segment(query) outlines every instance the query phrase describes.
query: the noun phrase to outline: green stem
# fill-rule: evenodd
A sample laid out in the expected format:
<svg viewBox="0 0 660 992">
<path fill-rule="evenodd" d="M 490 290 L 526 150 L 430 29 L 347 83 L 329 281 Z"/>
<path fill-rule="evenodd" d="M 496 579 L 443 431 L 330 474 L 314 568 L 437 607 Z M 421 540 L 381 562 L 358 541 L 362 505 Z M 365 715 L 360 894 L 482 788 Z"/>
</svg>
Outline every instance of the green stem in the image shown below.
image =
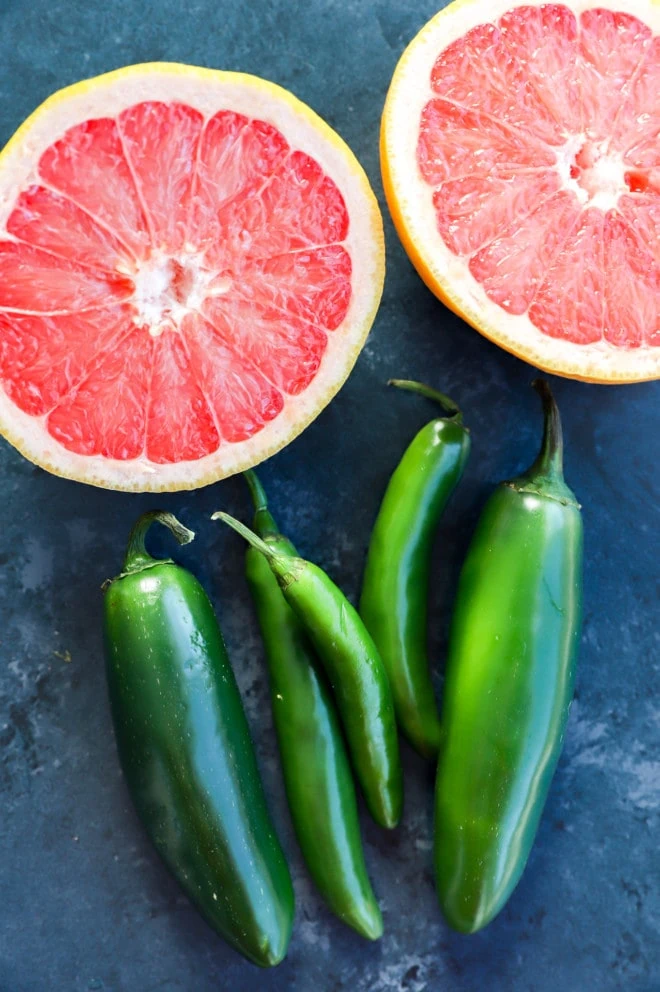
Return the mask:
<svg viewBox="0 0 660 992">
<path fill-rule="evenodd" d="M 252 468 L 243 472 L 243 475 L 249 488 L 253 501 L 255 512 L 268 509 L 268 504 L 265 491 L 256 473 Z"/>
<path fill-rule="evenodd" d="M 246 541 L 262 553 L 271 561 L 284 557 L 277 554 L 270 546 L 251 530 L 239 521 L 230 515 L 221 511 L 217 511 L 210 516 L 212 520 L 221 520 L 227 524 L 243 537 Z"/>
<path fill-rule="evenodd" d="M 456 403 L 446 395 L 420 382 L 410 380 L 394 379 L 388 380 L 388 385 L 392 385 L 398 388 L 413 392 L 438 403 L 447 414 L 447 419 L 451 419 L 458 423 L 462 423 L 462 414 L 460 409 Z"/>
<path fill-rule="evenodd" d="M 295 555 L 279 553 L 252 531 L 238 520 L 226 513 L 219 511 L 212 514 L 211 520 L 222 520 L 238 533 L 253 547 L 265 556 L 280 586 L 284 590 L 297 580 L 302 571 L 307 567 L 307 563 Z"/>
<path fill-rule="evenodd" d="M 252 498 L 255 512 L 253 522 L 253 526 L 258 535 L 263 538 L 280 536 L 277 525 L 268 508 L 268 503 L 265 491 L 255 471 L 251 469 L 242 473 L 249 488 Z"/>
<path fill-rule="evenodd" d="M 168 528 L 180 545 L 186 544 L 194 539 L 194 532 L 185 527 L 173 514 L 160 510 L 146 511 L 137 520 L 130 533 L 122 572 L 127 573 L 139 571 L 143 568 L 152 564 L 156 560 L 146 551 L 145 542 L 147 533 L 153 522 L 157 522 Z"/>
<path fill-rule="evenodd" d="M 549 384 L 546 380 L 538 378 L 533 381 L 532 385 L 539 395 L 543 404 L 544 424 L 544 431 L 540 451 L 531 469 L 530 474 L 559 478 L 563 478 L 563 435 L 561 421 L 558 408 L 551 391 Z"/>
</svg>

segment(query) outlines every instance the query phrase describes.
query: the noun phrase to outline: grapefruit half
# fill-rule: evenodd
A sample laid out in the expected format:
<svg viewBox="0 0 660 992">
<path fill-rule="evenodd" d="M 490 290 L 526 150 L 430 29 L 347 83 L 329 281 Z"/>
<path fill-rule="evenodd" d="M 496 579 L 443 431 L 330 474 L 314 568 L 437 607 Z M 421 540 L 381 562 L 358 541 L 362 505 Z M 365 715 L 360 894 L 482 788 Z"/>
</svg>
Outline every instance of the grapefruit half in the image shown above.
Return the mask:
<svg viewBox="0 0 660 992">
<path fill-rule="evenodd" d="M 251 76 L 165 63 L 131 66 L 62 90 L 44 103 L 18 131 L 0 155 L 0 431 L 29 459 L 57 474 L 108 488 L 148 491 L 193 489 L 254 465 L 284 446 L 320 412 L 348 376 L 371 326 L 382 291 L 384 256 L 381 216 L 365 174 L 343 140 L 311 110 L 280 87 Z"/>
<path fill-rule="evenodd" d="M 456 0 L 427 23 L 402 55 L 389 90 L 382 120 L 381 159 L 386 197 L 401 240 L 422 278 L 439 298 L 485 336 L 526 361 L 549 372 L 591 381 L 622 382 L 660 378 L 660 5 L 656 0 L 550 3 L 517 5 L 509 0 Z"/>
</svg>

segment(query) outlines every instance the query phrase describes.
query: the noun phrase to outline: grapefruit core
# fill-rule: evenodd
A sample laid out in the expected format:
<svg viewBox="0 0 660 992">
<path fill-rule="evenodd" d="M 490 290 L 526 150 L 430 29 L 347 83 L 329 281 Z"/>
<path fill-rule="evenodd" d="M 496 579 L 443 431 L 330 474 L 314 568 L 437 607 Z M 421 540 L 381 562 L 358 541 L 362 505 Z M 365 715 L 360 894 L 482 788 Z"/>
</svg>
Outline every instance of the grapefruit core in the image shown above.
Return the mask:
<svg viewBox="0 0 660 992">
<path fill-rule="evenodd" d="M 284 446 L 318 414 L 346 380 L 370 328 L 381 296 L 384 268 L 382 220 L 366 176 L 347 146 L 319 117 L 285 90 L 256 77 L 158 62 L 128 67 L 62 90 L 44 103 L 15 134 L 0 156 L 0 431 L 29 459 L 57 474 L 108 488 L 145 491 L 192 489 L 252 466 Z"/>
<path fill-rule="evenodd" d="M 430 21 L 410 44 L 397 66 L 386 101 L 381 130 L 381 159 L 386 197 L 401 240 L 424 281 L 439 298 L 485 336 L 526 361 L 549 372 L 591 381 L 621 382 L 660 378 L 660 4 L 655 0 L 627 0 L 623 3 L 512 4 L 511 0 L 455 0 Z"/>
</svg>

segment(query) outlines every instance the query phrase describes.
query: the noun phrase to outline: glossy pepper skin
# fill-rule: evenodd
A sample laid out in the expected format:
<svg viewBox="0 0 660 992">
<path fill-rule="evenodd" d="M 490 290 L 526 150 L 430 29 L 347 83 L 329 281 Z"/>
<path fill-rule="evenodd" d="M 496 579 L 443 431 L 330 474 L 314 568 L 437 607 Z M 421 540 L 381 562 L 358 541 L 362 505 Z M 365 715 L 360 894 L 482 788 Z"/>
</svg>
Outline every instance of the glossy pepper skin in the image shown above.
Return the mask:
<svg viewBox="0 0 660 992">
<path fill-rule="evenodd" d="M 104 602 L 106 663 L 112 713 L 121 763 L 134 805 L 157 851 L 209 924 L 247 959 L 263 967 L 277 964 L 286 953 L 291 931 L 294 906 L 292 884 L 284 856 L 270 819 L 241 700 L 212 606 L 204 590 L 191 573 L 168 560 L 155 560 L 145 550 L 144 537 L 153 520 L 165 524 L 181 542 L 193 537 L 169 514 L 156 511 L 141 516 L 132 532 L 122 574 L 108 585 Z"/>
<path fill-rule="evenodd" d="M 417 392 L 440 403 L 448 415 L 434 419 L 417 433 L 390 479 L 371 535 L 359 608 L 359 612 L 377 647 L 388 672 L 398 723 L 409 741 L 422 756 L 431 758 L 438 753 L 441 737 L 441 727 L 430 674 L 426 648 L 427 626 L 427 605 L 432 545 L 440 517 L 463 472 L 470 448 L 470 437 L 457 406 L 444 395 L 417 383 L 393 379 L 392 384 Z"/>
<path fill-rule="evenodd" d="M 232 527 L 265 556 L 289 604 L 301 622 L 323 666 L 333 691 L 346 736 L 353 765 L 371 815 L 378 824 L 387 828 L 395 827 L 400 818 L 403 800 L 403 783 L 393 702 L 386 671 L 371 637 L 354 608 L 339 589 L 320 568 L 304 559 L 274 551 L 240 522 L 224 513 L 216 513 L 212 518 L 221 519 Z"/>
<path fill-rule="evenodd" d="M 246 554 L 246 573 L 256 610 L 267 657 L 273 713 L 289 807 L 301 850 L 316 887 L 335 914 L 364 937 L 377 940 L 382 934 L 382 917 L 368 877 L 361 838 L 354 782 L 335 705 L 330 690 L 302 625 L 287 602 L 268 563 L 260 551 L 250 546 Z M 264 491 L 255 473 L 251 471 L 245 473 L 255 503 L 254 530 L 275 551 L 295 557 L 296 551 L 292 543 L 280 534 L 268 509 Z"/>
<path fill-rule="evenodd" d="M 440 903 L 450 926 L 467 933 L 481 929 L 502 909 L 520 877 L 531 849 L 560 751 L 573 690 L 581 610 L 582 522 L 578 503 L 563 479 L 561 426 L 558 411 L 546 382 L 535 382 L 544 404 L 545 432 L 539 457 L 525 474 L 498 487 L 483 510 L 460 577 L 449 647 L 442 714 L 444 737 L 437 770 L 435 805 L 435 869 Z"/>
</svg>

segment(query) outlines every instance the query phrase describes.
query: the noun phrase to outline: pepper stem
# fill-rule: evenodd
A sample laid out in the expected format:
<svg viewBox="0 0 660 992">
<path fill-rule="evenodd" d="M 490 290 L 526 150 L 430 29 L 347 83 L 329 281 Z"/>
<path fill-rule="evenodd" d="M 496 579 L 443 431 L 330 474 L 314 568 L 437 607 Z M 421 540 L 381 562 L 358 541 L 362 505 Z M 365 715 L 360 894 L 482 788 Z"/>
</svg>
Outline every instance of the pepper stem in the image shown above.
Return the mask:
<svg viewBox="0 0 660 992">
<path fill-rule="evenodd" d="M 281 588 L 285 590 L 293 582 L 297 580 L 301 570 L 305 567 L 306 563 L 294 554 L 281 553 L 275 550 L 251 530 L 235 518 L 224 512 L 218 511 L 211 515 L 211 520 L 221 520 L 242 536 L 250 545 L 264 555 Z"/>
<path fill-rule="evenodd" d="M 153 522 L 157 522 L 168 528 L 177 541 L 181 546 L 194 540 L 194 532 L 185 527 L 173 514 L 160 510 L 152 510 L 144 513 L 137 520 L 130 533 L 122 571 L 128 573 L 141 570 L 144 566 L 152 564 L 155 560 L 146 550 L 145 541 L 147 533 Z"/>
<path fill-rule="evenodd" d="M 548 497 L 566 505 L 571 505 L 580 508 L 575 496 L 564 480 L 563 469 L 563 440 L 560 416 L 548 382 L 537 378 L 532 384 L 541 397 L 544 416 L 544 431 L 539 453 L 530 468 L 503 484 L 518 492 L 533 494 L 537 497 Z"/>
<path fill-rule="evenodd" d="M 388 385 L 416 393 L 439 404 L 446 413 L 448 418 L 455 420 L 458 424 L 462 423 L 462 412 L 456 403 L 446 395 L 422 383 L 416 381 L 399 379 L 389 379 Z"/>
<path fill-rule="evenodd" d="M 274 537 L 279 535 L 278 527 L 269 510 L 266 493 L 255 471 L 251 469 L 246 470 L 243 474 L 251 494 L 255 511 L 253 522 L 254 529 L 261 538 Z"/>
<path fill-rule="evenodd" d="M 544 431 L 540 451 L 533 465 L 530 470 L 530 474 L 559 478 L 563 478 L 563 436 L 561 420 L 558 408 L 547 380 L 537 378 L 532 382 L 532 386 L 538 393 L 542 401 L 544 418 Z"/>
<path fill-rule="evenodd" d="M 267 497 L 264 489 L 256 473 L 252 468 L 242 473 L 250 491 L 253 501 L 255 512 L 268 509 Z"/>
<path fill-rule="evenodd" d="M 271 561 L 281 558 L 270 546 L 251 530 L 239 521 L 230 515 L 221 511 L 217 511 L 211 515 L 211 520 L 221 520 L 228 525 L 238 533 L 250 544 L 262 553 L 265 557 Z"/>
</svg>

